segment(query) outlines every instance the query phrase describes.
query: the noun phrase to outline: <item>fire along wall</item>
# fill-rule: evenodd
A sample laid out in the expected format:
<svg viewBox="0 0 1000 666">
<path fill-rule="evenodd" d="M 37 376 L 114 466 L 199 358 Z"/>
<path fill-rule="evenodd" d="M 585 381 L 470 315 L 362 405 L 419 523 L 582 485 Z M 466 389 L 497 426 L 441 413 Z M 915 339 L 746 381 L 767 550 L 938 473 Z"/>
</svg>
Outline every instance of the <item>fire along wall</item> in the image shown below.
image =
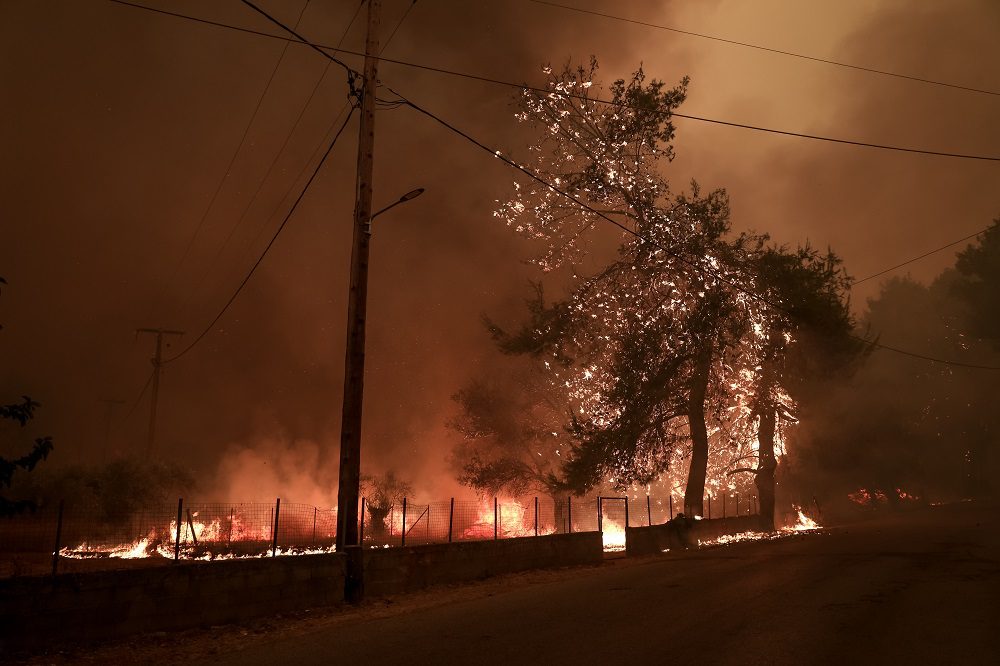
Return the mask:
<svg viewBox="0 0 1000 666">
<path fill-rule="evenodd" d="M 683 547 L 676 533 L 672 533 L 668 524 L 629 528 L 627 529 L 626 552 L 628 556 L 636 556 L 660 553 L 666 549 L 674 549 Z M 746 516 L 718 519 L 694 521 L 687 536 L 688 541 L 696 546 L 699 540 L 704 541 L 715 539 L 723 535 L 751 531 L 759 529 L 760 516 Z"/>
<path fill-rule="evenodd" d="M 551 567 L 600 563 L 603 559 L 601 535 L 597 531 L 534 537 L 431 545 L 408 548 L 393 548 L 367 552 L 365 564 L 365 589 L 367 595 L 375 596 L 416 590 L 430 585 L 481 579 L 502 574 Z"/>
<path fill-rule="evenodd" d="M 257 559 L 208 562 L 185 562 L 127 570 L 64 574 L 54 577 L 28 577 L 0 580 L 0 657 L 13 650 L 46 648 L 64 642 L 81 642 L 121 637 L 145 631 L 165 631 L 235 622 L 278 613 L 342 603 L 344 587 L 344 557 L 336 553 Z M 401 593 L 440 583 L 459 582 L 539 568 L 597 563 L 602 559 L 601 534 L 594 532 L 375 550 L 366 553 L 365 585 L 369 596 Z"/>
<path fill-rule="evenodd" d="M 139 569 L 65 574 L 54 577 L 25 577 L 0 581 L 0 662 L 5 652 L 18 649 L 33 649 L 53 644 L 120 637 L 144 631 L 160 631 L 221 624 L 304 608 L 334 604 L 343 601 L 344 581 L 344 558 L 336 553 L 289 557 L 209 562 L 184 562 Z"/>
</svg>

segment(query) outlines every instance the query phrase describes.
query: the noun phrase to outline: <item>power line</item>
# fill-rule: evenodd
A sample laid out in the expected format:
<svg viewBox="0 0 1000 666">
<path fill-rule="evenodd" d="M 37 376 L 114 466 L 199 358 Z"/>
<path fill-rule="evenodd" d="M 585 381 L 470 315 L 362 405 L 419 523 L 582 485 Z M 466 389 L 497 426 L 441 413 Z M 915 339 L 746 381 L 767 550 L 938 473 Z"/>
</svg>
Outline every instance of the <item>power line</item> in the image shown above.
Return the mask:
<svg viewBox="0 0 1000 666">
<path fill-rule="evenodd" d="M 199 335 L 184 349 L 176 355 L 164 360 L 164 364 L 176 361 L 197 345 L 214 326 L 237 298 L 273 245 L 302 200 L 327 159 L 353 114 L 354 107 L 347 116 L 308 180 L 304 185 L 297 198 L 263 250 L 260 255 L 224 306 Z"/>
<path fill-rule="evenodd" d="M 990 226 L 977 232 L 920 255 L 888 268 L 854 281 L 851 283 L 851 287 L 875 278 L 922 259 L 969 240 L 978 237 L 990 229 Z"/>
<path fill-rule="evenodd" d="M 400 27 L 416 4 L 418 0 L 411 0 L 411 2 L 406 9 L 380 50 L 379 56 L 387 48 L 388 44 L 392 41 Z"/>
<path fill-rule="evenodd" d="M 269 221 L 278 211 L 281 207 L 281 202 L 285 200 L 291 192 L 294 185 L 302 176 L 306 171 L 309 165 L 323 147 L 322 141 L 316 148 L 306 161 L 302 169 L 292 182 L 288 189 L 275 206 L 271 213 L 266 217 Z M 389 46 L 399 29 L 403 24 L 417 0 L 413 1 L 397 22 L 392 32 L 381 48 L 380 53 L 384 53 Z M 336 126 L 337 122 L 341 115 L 351 107 L 350 101 L 343 106 L 323 135 L 326 136 L 330 134 Z M 361 0 L 356 9 L 350 23 L 347 27 L 340 39 L 341 43 L 343 41 L 355 20 L 366 0 Z M 261 225 L 250 244 L 251 248 L 257 241 L 265 227 Z M 397 105 L 394 102 L 392 108 L 396 108 Z M 312 90 L 315 94 L 316 87 Z M 303 106 L 303 112 L 306 110 Z M 330 64 L 328 60 L 327 65 Z M 305 103 L 308 105 L 308 101 Z M 353 108 L 350 110 L 353 112 Z"/>
<path fill-rule="evenodd" d="M 188 293 L 188 298 L 181 304 L 180 309 L 184 309 L 195 292 L 199 290 L 210 273 L 219 266 L 219 260 L 223 252 L 239 228 L 245 220 L 247 215 L 259 196 L 264 186 L 303 118 L 305 113 L 315 96 L 330 69 L 331 61 L 326 59 L 324 68 L 299 112 L 292 126 L 259 182 L 254 193 L 224 240 L 194 286 Z M 349 32 L 365 0 L 360 0 L 349 22 L 343 32 L 337 44 L 338 48 Z M 287 191 L 267 220 L 274 214 L 288 193 Z M 334 128 L 332 124 L 323 135 L 325 137 Z M 289 188 L 289 193 L 294 185 L 296 179 Z M 321 142 L 316 150 L 321 150 Z M 285 47 L 292 43 L 286 42 Z"/>
<path fill-rule="evenodd" d="M 123 0 L 108 0 L 107 1 L 120 5 L 195 22 L 263 37 L 289 42 L 294 42 L 310 46 L 316 50 L 323 48 L 336 52 L 337 50 L 329 46 L 317 46 L 300 39 L 293 39 L 265 32 L 210 20 L 130 2 Z M 358 74 L 354 70 L 338 59 L 333 57 L 332 61 L 353 74 Z M 246 0 L 240 0 L 257 11 L 262 13 L 260 9 Z M 274 21 L 279 25 L 287 30 L 284 25 Z"/>
<path fill-rule="evenodd" d="M 154 302 L 157 305 L 167 284 L 172 283 L 195 243 L 229 176 L 236 161 L 246 142 L 249 132 L 257 117 L 267 94 L 283 61 L 287 51 L 288 42 L 282 48 L 280 55 L 271 72 L 262 91 L 258 97 L 251 115 L 243 130 L 238 144 L 230 158 L 221 178 L 195 228 L 185 248 L 171 273 Z M 306 0 L 298 17 L 299 22 L 309 4 L 310 0 Z"/>
<path fill-rule="evenodd" d="M 392 91 L 405 101 L 407 105 L 497 158 L 543 185 L 555 193 L 566 198 L 631 235 L 654 246 L 698 271 L 707 273 L 744 294 L 778 311 L 795 316 L 789 309 L 773 302 L 760 294 L 746 288 L 697 263 L 691 261 L 590 206 L 579 198 L 560 189 L 526 168 L 503 155 L 499 150 L 493 149 L 429 111 L 408 100 L 397 92 Z M 989 366 L 942 359 L 897 348 L 851 334 L 850 337 L 865 344 L 911 357 L 945 365 L 984 370 L 1000 371 L 1000 366 Z"/>
<path fill-rule="evenodd" d="M 391 88 L 389 88 L 402 102 L 507 164 L 528 176 L 562 197 L 566 198 L 631 235 L 658 248 L 698 271 L 707 273 L 744 294 L 767 305 L 773 309 L 794 316 L 788 308 L 772 302 L 761 294 L 746 288 L 670 250 L 657 242 L 622 224 L 602 212 L 595 209 L 574 195 L 558 188 L 533 172 L 503 155 L 499 150 L 493 149 L 431 112 L 419 106 Z M 850 337 L 868 345 L 912 357 L 945 365 L 987 370 L 1000 370 L 1000 366 L 988 366 L 945 360 L 896 348 L 850 334 Z M 257 10 L 278 25 L 278 21 L 261 10 Z M 281 26 L 290 33 L 298 37 L 293 31 Z M 315 49 L 327 56 L 322 50 Z"/>
<path fill-rule="evenodd" d="M 860 141 L 803 133 L 674 112 L 673 117 L 748 130 L 839 144 L 907 153 L 982 161 L 1000 162 L 1000 156 L 980 155 L 923 149 Z M 380 61 L 407 67 L 518 89 L 548 94 L 553 92 L 547 89 L 459 71 L 379 56 Z M 357 56 L 365 55 L 357 51 L 312 43 L 300 37 L 292 38 L 243 28 L 160 10 L 151 10 L 172 16 L 196 21 L 260 36 L 303 44 L 327 56 L 327 51 Z M 564 96 L 602 104 L 617 105 L 611 101 L 562 91 Z M 142 9 L 150 8 L 117 0 L 110 1 Z M 258 11 L 262 11 L 246 0 L 241 0 Z M 285 29 L 291 34 L 295 33 L 276 21 L 275 23 Z M 344 63 L 334 60 L 345 67 Z"/>
<path fill-rule="evenodd" d="M 696 269 L 710 274 L 748 296 L 762 302 L 779 311 L 790 313 L 787 309 L 770 301 L 762 295 L 740 286 L 702 266 L 696 264 L 677 254 L 593 208 L 575 196 L 560 189 L 508 158 L 504 157 L 500 151 L 491 148 L 439 117 L 414 103 L 390 88 L 391 91 L 412 108 L 428 117 L 489 153 L 541 183 L 554 192 L 573 201 L 577 204 L 641 240 L 649 243 Z M 924 360 L 946 365 L 979 369 L 1000 371 L 1000 367 L 971 364 L 946 360 L 910 352 L 852 335 L 852 337 L 868 345 Z M 287 221 L 287 216 L 258 261 L 230 300 L 213 322 L 191 345 L 176 356 L 164 362 L 169 362 L 181 357 L 201 339 L 222 315 L 248 280 Z M 246 0 L 241 0 L 303 43 L 327 58 L 334 58 L 318 46 L 308 42 L 292 30 Z M 308 182 L 292 209 L 298 204 L 308 187 Z M 328 155 L 336 141 L 336 137 L 323 159 Z M 537 89 L 547 94 L 551 92 L 543 89 Z M 338 134 L 346 127 L 346 120 Z M 1000 158 L 984 158 L 999 161 Z M 391 59 L 380 58 L 391 63 Z M 315 171 L 309 182 L 316 176 Z M 924 152 L 915 150 L 911 152 Z M 516 86 L 522 88 L 526 86 Z"/>
<path fill-rule="evenodd" d="M 122 420 L 121 423 L 123 427 L 125 424 L 135 411 L 146 392 L 149 388 L 157 371 L 154 369 L 150 374 L 137 396 L 133 401 L 131 406 L 128 412 Z"/>
<path fill-rule="evenodd" d="M 255 245 L 261 233 L 270 219 L 275 216 L 281 207 L 281 203 L 286 199 L 291 192 L 295 182 L 299 180 L 306 171 L 308 166 L 322 149 L 323 144 L 321 141 L 305 163 L 297 176 L 271 212 L 266 218 L 265 224 L 260 227 L 250 244 L 251 248 Z M 304 114 L 306 109 L 311 101 L 328 70 L 331 60 L 327 60 L 326 67 L 313 89 L 305 104 L 301 110 L 292 130 L 286 138 L 285 142 L 273 161 L 268 171 L 269 174 L 278 158 Z M 410 13 L 417 0 L 413 0 L 396 23 L 391 34 L 381 46 L 380 53 L 384 53 Z M 360 0 L 350 21 L 338 41 L 338 48 L 349 32 L 366 0 Z M 349 101 L 340 111 L 323 134 L 324 138 L 333 131 L 340 116 L 352 106 Z M 392 106 L 384 108 L 395 108 L 399 105 L 392 102 Z"/>
<path fill-rule="evenodd" d="M 1000 96 L 1000 92 L 945 82 L 832 60 L 764 46 L 760 45 L 682 29 L 670 26 L 620 16 L 544 0 L 525 0 L 531 3 L 609 19 L 613 20 L 710 40 L 795 58 L 886 76 L 922 83 L 995 96 Z"/>
</svg>

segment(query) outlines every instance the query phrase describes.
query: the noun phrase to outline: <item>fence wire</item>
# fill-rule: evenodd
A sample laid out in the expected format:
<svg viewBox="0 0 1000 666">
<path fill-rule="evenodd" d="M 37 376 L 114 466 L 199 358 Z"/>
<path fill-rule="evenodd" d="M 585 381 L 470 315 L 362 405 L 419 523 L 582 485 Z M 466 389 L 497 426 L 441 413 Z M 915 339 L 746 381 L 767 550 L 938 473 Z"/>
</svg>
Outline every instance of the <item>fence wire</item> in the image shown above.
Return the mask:
<svg viewBox="0 0 1000 666">
<path fill-rule="evenodd" d="M 67 504 L 61 509 L 50 505 L 32 513 L 0 518 L 0 577 L 138 566 L 148 566 L 176 560 L 217 559 L 334 551 L 337 526 L 337 510 L 289 502 L 181 502 L 163 504 L 111 515 L 97 507 Z M 680 499 L 644 497 L 623 498 L 533 497 L 517 499 L 454 499 L 425 503 L 402 500 L 385 506 L 362 502 L 360 533 L 363 545 L 372 549 L 469 541 L 520 538 L 579 532 L 617 532 L 629 527 L 663 524 L 679 511 Z M 705 499 L 705 514 L 717 518 L 757 514 L 756 497 L 729 495 Z"/>
</svg>

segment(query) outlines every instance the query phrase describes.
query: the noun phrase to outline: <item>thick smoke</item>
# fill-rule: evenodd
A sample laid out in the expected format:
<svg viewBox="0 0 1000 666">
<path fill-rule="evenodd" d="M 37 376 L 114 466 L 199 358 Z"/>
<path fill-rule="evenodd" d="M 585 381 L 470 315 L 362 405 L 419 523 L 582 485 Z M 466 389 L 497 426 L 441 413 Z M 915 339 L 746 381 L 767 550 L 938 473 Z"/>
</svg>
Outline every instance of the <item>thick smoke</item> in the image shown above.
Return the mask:
<svg viewBox="0 0 1000 666">
<path fill-rule="evenodd" d="M 181 351 L 218 312 L 279 221 L 269 213 L 281 202 L 346 99 L 346 85 L 333 67 L 247 216 L 222 249 L 324 66 L 309 51 L 292 46 L 187 258 L 179 263 L 283 46 L 279 43 L 105 3 L 6 4 L 0 24 L 0 74 L 9 102 L 0 108 L 0 197 L 5 203 L 0 272 L 10 284 L 0 296 L 2 395 L 30 394 L 44 404 L 35 428 L 55 436 L 54 463 L 102 461 L 105 452 L 104 398 L 121 398 L 107 449 L 120 455 L 144 456 L 148 395 L 128 413 L 150 370 L 151 339 L 133 340 L 135 327 L 162 326 L 188 331 L 167 353 Z M 404 108 L 378 114 L 376 206 L 418 186 L 428 193 L 376 220 L 372 258 L 364 436 L 366 472 L 393 469 L 427 499 L 459 492 L 448 468 L 450 397 L 470 376 L 504 369 L 478 319 L 483 311 L 504 322 L 518 319 L 533 270 L 522 263 L 531 251 L 491 218 L 494 199 L 505 198 L 512 176 L 500 163 Z M 298 212 L 238 300 L 200 344 L 164 372 L 155 455 L 193 469 L 198 477 L 219 480 L 204 494 L 240 499 L 267 495 L 329 505 L 338 446 L 356 126 L 352 125 Z M 969 152 L 1000 153 L 995 101 L 985 96 L 897 81 L 525 3 L 418 3 L 396 36 L 387 56 L 538 84 L 540 65 L 599 56 L 604 81 L 627 75 L 637 66 L 670 83 L 691 74 L 692 94 L 682 112 L 830 135 Z M 692 178 L 731 190 L 736 227 L 771 231 L 781 242 L 832 245 L 859 276 L 983 226 L 997 212 L 990 165 L 835 146 L 678 121 L 677 158 L 669 175 L 678 190 Z M 917 11 L 901 0 L 817 10 L 721 0 L 711 3 L 589 2 L 592 8 L 809 53 L 988 88 L 1000 79 L 1000 59 L 992 58 L 1000 13 L 990 0 Z M 511 90 L 385 63 L 381 80 L 498 148 L 519 155 L 525 142 L 512 120 Z M 328 44 L 340 36 L 356 3 L 313 3 L 303 17 L 304 33 Z M 176 10 L 266 30 L 242 9 L 190 3 Z M 933 276 L 948 261 L 946 256 L 912 267 L 917 277 Z M 270 3 L 282 19 L 295 20 L 298 4 Z M 389 27 L 410 2 L 385 2 Z M 345 46 L 361 46 L 357 23 Z M 857 292 L 858 303 L 878 285 Z"/>
</svg>

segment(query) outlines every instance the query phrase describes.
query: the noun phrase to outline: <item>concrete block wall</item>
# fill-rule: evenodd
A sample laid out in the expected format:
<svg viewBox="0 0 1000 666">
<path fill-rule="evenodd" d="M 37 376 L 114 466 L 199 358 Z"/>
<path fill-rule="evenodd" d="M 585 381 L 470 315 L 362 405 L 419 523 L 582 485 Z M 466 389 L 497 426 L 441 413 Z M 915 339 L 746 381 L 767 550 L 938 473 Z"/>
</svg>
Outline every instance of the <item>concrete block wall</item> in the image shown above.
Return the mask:
<svg viewBox="0 0 1000 666">
<path fill-rule="evenodd" d="M 141 569 L 63 574 L 56 577 L 29 577 L 0 580 L 0 656 L 9 650 L 32 649 L 52 643 L 109 639 L 152 630 L 172 630 L 240 621 L 255 617 L 311 607 L 335 604 L 344 600 L 344 557 L 335 553 L 288 557 L 208 562 L 185 562 Z"/>
<path fill-rule="evenodd" d="M 333 605 L 344 601 L 345 557 L 336 553 L 256 559 L 180 563 L 139 569 L 62 574 L 56 577 L 28 577 L 0 580 L 0 663 L 5 652 L 43 647 L 56 644 L 112 639 L 146 631 L 165 631 L 227 623 L 296 610 Z M 436 584 L 460 582 L 540 568 L 599 563 L 602 558 L 601 534 L 594 532 L 375 550 L 365 552 L 366 593 L 370 596 L 404 593 Z"/>
<path fill-rule="evenodd" d="M 665 549 L 675 549 L 684 547 L 677 534 L 666 524 L 643 527 L 635 527 L 626 529 L 626 555 L 636 556 L 660 553 Z M 695 521 L 688 535 L 688 541 L 695 546 L 699 540 L 704 541 L 714 539 L 726 534 L 733 534 L 760 529 L 758 516 L 753 515 L 718 519 Z"/>
<path fill-rule="evenodd" d="M 452 583 L 480 579 L 502 574 L 552 567 L 600 563 L 603 557 L 601 535 L 597 531 L 571 534 L 555 534 L 545 536 L 384 549 L 367 551 L 365 555 L 365 593 L 370 597 L 411 591 L 442 583 Z"/>
</svg>

